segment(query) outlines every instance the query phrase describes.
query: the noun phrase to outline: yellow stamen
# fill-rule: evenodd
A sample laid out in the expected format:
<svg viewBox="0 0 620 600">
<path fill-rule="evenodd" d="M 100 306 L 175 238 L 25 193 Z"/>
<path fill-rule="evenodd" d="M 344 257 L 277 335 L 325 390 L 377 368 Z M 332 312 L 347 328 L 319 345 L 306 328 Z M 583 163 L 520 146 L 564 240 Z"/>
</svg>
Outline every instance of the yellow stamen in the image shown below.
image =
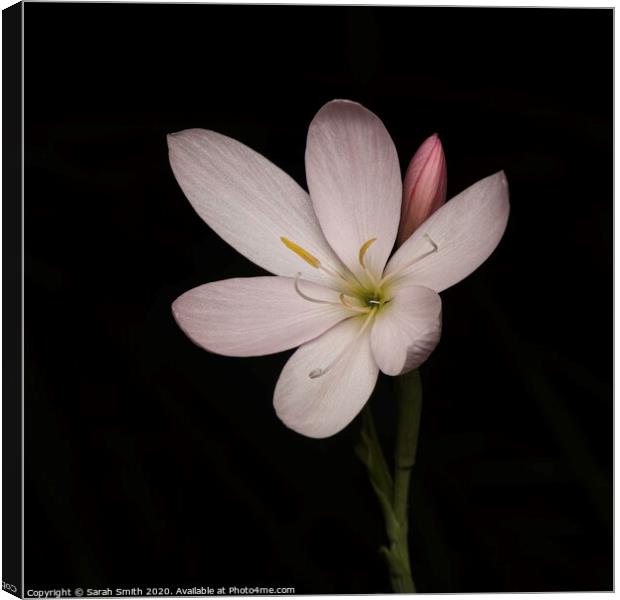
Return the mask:
<svg viewBox="0 0 620 600">
<path fill-rule="evenodd" d="M 364 257 L 370 246 L 375 242 L 377 238 L 371 238 L 362 245 L 359 251 L 359 255 L 358 256 L 360 264 L 364 270 L 366 267 L 364 261 Z"/>
<path fill-rule="evenodd" d="M 315 268 L 319 268 L 321 266 L 321 262 L 315 257 L 307 251 L 295 243 L 286 238 L 287 237 L 282 236 L 280 238 L 284 245 L 289 249 L 295 253 L 306 262 L 310 265 Z"/>
</svg>

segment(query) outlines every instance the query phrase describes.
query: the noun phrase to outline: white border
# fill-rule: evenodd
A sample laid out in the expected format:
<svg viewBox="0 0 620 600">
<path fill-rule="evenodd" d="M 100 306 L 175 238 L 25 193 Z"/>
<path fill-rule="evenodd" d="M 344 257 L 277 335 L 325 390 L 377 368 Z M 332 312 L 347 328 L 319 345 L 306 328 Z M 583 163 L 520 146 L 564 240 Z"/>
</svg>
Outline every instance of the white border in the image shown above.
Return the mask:
<svg viewBox="0 0 620 600">
<path fill-rule="evenodd" d="M 496 0 L 491 3 L 443 2 L 439 0 L 427 0 L 423 2 L 410 2 L 403 0 L 376 0 L 372 2 L 360 0 L 338 0 L 334 2 L 311 2 L 295 0 L 271 0 L 267 2 L 259 0 L 231 0 L 227 2 L 219 2 L 195 0 L 142 0 L 131 2 L 123 2 L 119 0 L 102 0 L 107 3 L 148 4 L 204 4 L 303 5 L 402 6 L 473 7 L 556 8 L 616 8 L 616 1 L 599 0 L 593 5 L 575 0 L 540 0 L 535 3 L 513 0 Z M 25 184 L 24 173 L 24 48 L 25 39 L 24 3 L 22 3 L 21 93 L 22 97 L 21 132 L 22 149 L 21 156 L 21 181 L 22 185 L 21 204 L 21 232 L 22 236 L 21 255 L 21 286 L 22 298 L 21 333 L 21 374 L 22 396 L 21 401 L 22 465 L 21 499 L 22 509 L 21 521 L 22 543 L 22 568 L 21 577 L 22 593 L 25 593 L 25 508 L 24 504 L 25 458 L 25 440 L 24 419 L 25 415 L 24 336 L 24 251 L 25 244 L 24 207 Z M 537 595 L 540 599 L 578 596 L 589 600 L 614 593 L 542 593 Z M 615 116 L 615 106 L 616 90 L 615 67 L 618 63 L 615 41 L 616 15 L 614 10 L 614 149 L 618 131 Z M 618 298 L 615 274 L 615 267 L 618 263 L 618 249 L 614 243 L 614 299 Z M 509 595 L 516 600 L 527 599 L 532 594 L 517 593 Z M 0 0 L 0 7 L 3 10 L 17 3 L 13 1 Z M 616 571 L 620 565 L 618 554 L 614 552 L 614 584 Z M 614 210 L 614 232 L 618 230 L 620 222 L 617 211 Z M 614 351 L 614 374 L 619 370 L 620 360 Z M 466 594 L 470 597 L 483 598 L 500 594 Z M 614 151 L 614 173 L 620 168 L 620 162 Z M 616 447 L 614 438 L 614 481 L 616 481 Z M 614 318 L 614 342 L 618 332 L 618 324 Z M 614 514 L 618 514 L 617 496 L 614 496 Z M 15 597 L 0 590 L 0 597 L 11 598 Z M 340 599 L 355 598 L 359 596 L 342 596 L 335 597 Z M 100 0 L 80 0 L 80 3 L 87 2 L 103 2 Z M 616 423 L 617 414 L 614 409 L 614 432 Z M 377 599 L 390 596 L 376 595 Z M 2 501 L 0 496 L 0 515 L 2 506 Z M 613 187 L 615 199 L 615 176 Z M 0 565 L 1 563 L 2 551 L 0 547 Z M 320 598 L 329 598 L 332 596 L 320 596 Z M 614 314 L 616 306 L 614 301 Z M 2 489 L 0 481 L 0 494 Z"/>
</svg>

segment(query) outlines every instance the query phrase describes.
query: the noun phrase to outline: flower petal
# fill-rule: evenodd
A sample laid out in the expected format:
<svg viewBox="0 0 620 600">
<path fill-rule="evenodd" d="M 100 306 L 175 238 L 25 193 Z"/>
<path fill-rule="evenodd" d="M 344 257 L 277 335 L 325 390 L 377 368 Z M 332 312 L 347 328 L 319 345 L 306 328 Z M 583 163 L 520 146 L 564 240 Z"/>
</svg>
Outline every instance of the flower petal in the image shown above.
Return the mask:
<svg viewBox="0 0 620 600">
<path fill-rule="evenodd" d="M 435 134 L 425 140 L 413 157 L 408 167 L 403 184 L 403 199 L 400 225 L 398 235 L 398 245 L 402 244 L 424 220 L 446 202 L 447 174 L 445 157 L 439 137 Z"/>
<path fill-rule="evenodd" d="M 424 362 L 435 348 L 439 341 L 441 333 L 441 299 L 437 293 L 427 288 L 418 286 L 406 286 L 400 288 L 390 303 L 383 308 L 376 317 L 371 331 L 371 346 L 375 360 L 381 370 L 388 375 L 398 375 L 416 368 Z"/>
<path fill-rule="evenodd" d="M 463 191 L 432 214 L 405 242 L 391 258 L 386 268 L 385 275 L 400 280 L 391 285 L 397 286 L 401 283 L 425 286 L 439 292 L 457 283 L 471 273 L 487 259 L 499 243 L 506 228 L 509 212 L 509 197 L 507 181 L 502 171 L 479 181 Z M 433 252 L 433 243 L 438 249 Z"/>
<path fill-rule="evenodd" d="M 349 319 L 337 325 L 316 339 L 300 347 L 286 364 L 277 383 L 274 395 L 274 405 L 277 415 L 288 427 L 301 434 L 315 438 L 324 438 L 337 433 L 350 423 L 363 407 L 373 391 L 378 375 L 378 369 L 372 355 L 368 329 L 359 336 L 362 317 Z M 312 378 L 308 375 L 317 369 L 323 368 L 343 352 L 342 356 L 334 366 L 321 377 Z"/>
<path fill-rule="evenodd" d="M 385 127 L 378 117 L 357 103 L 336 99 L 322 107 L 310 125 L 306 151 L 306 172 L 311 199 L 322 229 L 331 246 L 346 265 L 355 273 L 361 272 L 358 255 L 361 246 L 370 239 L 377 238 L 365 259 L 372 272 L 380 276 L 394 243 L 398 227 L 402 189 L 398 157 L 393 143 Z"/>
<path fill-rule="evenodd" d="M 326 278 L 322 272 L 306 263 L 284 246 L 280 238 L 284 236 L 321 260 L 334 264 L 340 264 L 322 233 L 307 193 L 289 176 L 261 155 L 238 141 L 213 131 L 198 129 L 188 129 L 168 136 L 170 162 L 175 176 L 182 190 L 198 214 L 220 237 L 253 262 L 271 272 L 280 275 L 293 276 L 299 271 L 309 280 L 324 283 Z"/>
<path fill-rule="evenodd" d="M 342 305 L 320 304 L 305 300 L 295 291 L 293 278 L 268 276 L 264 277 L 230 279 L 206 284 L 195 288 L 181 295 L 173 304 L 173 314 L 180 327 L 195 343 L 208 350 L 228 356 L 254 356 L 274 353 L 295 347 L 317 336 L 351 314 Z M 329 289 L 309 282 L 299 282 L 303 293 L 315 298 L 338 302 L 338 294 Z"/>
</svg>

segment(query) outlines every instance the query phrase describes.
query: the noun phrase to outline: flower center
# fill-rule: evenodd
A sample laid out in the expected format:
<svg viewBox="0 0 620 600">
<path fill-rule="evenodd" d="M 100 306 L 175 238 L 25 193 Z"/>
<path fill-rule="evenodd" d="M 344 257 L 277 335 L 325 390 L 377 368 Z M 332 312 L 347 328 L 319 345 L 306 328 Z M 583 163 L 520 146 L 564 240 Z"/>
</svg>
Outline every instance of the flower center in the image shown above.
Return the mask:
<svg viewBox="0 0 620 600">
<path fill-rule="evenodd" d="M 312 267 L 324 271 L 336 284 L 336 288 L 340 290 L 339 302 L 315 298 L 305 293 L 300 286 L 302 273 L 298 273 L 295 278 L 294 287 L 299 296 L 310 302 L 339 306 L 343 306 L 353 313 L 351 317 L 356 315 L 363 319 L 362 325 L 352 340 L 325 367 L 313 369 L 307 376 L 314 379 L 322 376 L 333 368 L 343 357 L 347 355 L 363 333 L 372 323 L 376 315 L 391 301 L 392 297 L 389 291 L 389 282 L 398 277 L 404 270 L 438 250 L 437 246 L 426 233 L 424 237 L 430 242 L 431 249 L 408 263 L 393 273 L 379 280 L 366 265 L 365 258 L 367 252 L 377 238 L 371 238 L 362 244 L 358 253 L 358 260 L 365 276 L 363 282 L 344 266 L 344 274 L 341 268 L 336 268 L 322 262 L 315 256 L 299 245 L 285 237 L 280 238 L 284 245 Z"/>
<path fill-rule="evenodd" d="M 332 279 L 337 289 L 341 290 L 339 298 L 341 304 L 352 311 L 358 313 L 368 313 L 372 310 L 381 308 L 386 301 L 385 287 L 370 270 L 365 263 L 365 257 L 369 249 L 377 238 L 371 238 L 362 244 L 358 253 L 358 260 L 365 276 L 361 280 L 345 267 L 345 273 L 340 269 L 324 263 L 311 253 L 296 243 L 283 236 L 281 240 L 284 245 L 312 267 L 323 271 Z M 295 289 L 300 296 L 306 300 L 313 302 L 329 304 L 339 304 L 334 302 L 313 298 L 304 293 L 300 287 L 301 273 L 298 273 L 295 280 Z"/>
<path fill-rule="evenodd" d="M 371 309 L 377 309 L 381 308 L 384 304 L 390 301 L 386 296 L 385 291 L 381 288 L 376 288 L 372 289 L 368 289 L 364 291 L 360 299 L 363 303 L 363 304 Z"/>
</svg>

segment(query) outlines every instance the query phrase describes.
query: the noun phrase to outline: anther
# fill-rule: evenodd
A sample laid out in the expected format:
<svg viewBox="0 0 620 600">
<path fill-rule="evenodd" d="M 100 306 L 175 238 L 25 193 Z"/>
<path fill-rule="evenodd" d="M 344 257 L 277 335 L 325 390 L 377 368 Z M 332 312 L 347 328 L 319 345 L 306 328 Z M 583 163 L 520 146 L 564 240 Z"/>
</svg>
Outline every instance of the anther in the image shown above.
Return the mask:
<svg viewBox="0 0 620 600">
<path fill-rule="evenodd" d="M 365 256 L 367 252 L 370 247 L 378 238 L 371 238 L 362 244 L 359 251 L 358 256 L 359 263 L 373 286 L 377 286 L 377 281 L 376 279 L 367 267 L 365 263 Z"/>
<path fill-rule="evenodd" d="M 359 252 L 358 257 L 359 262 L 363 269 L 367 269 L 365 264 L 364 259 L 366 253 L 370 247 L 378 238 L 371 238 L 364 243 L 360 248 Z"/>
<path fill-rule="evenodd" d="M 280 238 L 284 245 L 289 249 L 295 253 L 307 263 L 313 267 L 318 269 L 321 265 L 321 262 L 314 256 L 297 244 L 291 241 L 282 235 Z"/>
<path fill-rule="evenodd" d="M 331 277 L 337 278 L 350 287 L 351 285 L 346 277 L 336 269 L 322 263 L 319 259 L 303 248 L 294 242 L 283 236 L 280 237 L 283 244 L 290 250 L 296 254 L 309 265 L 324 272 Z"/>
</svg>

